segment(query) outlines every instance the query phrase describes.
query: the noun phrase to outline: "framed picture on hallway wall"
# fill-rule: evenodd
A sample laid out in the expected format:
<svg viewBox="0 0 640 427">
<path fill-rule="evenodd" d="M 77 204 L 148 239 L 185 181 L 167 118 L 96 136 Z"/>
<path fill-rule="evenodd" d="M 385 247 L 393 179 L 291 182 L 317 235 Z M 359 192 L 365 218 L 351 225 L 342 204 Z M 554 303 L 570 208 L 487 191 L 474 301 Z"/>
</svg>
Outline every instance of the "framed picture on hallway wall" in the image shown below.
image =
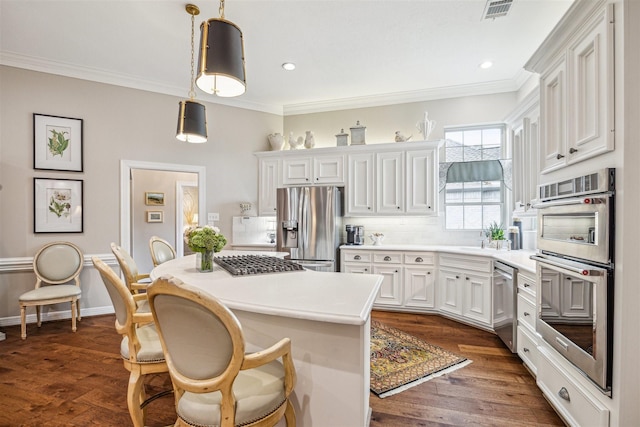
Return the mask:
<svg viewBox="0 0 640 427">
<path fill-rule="evenodd" d="M 148 206 L 164 206 L 165 202 L 165 194 L 161 192 L 145 192 L 145 204 Z"/>
<path fill-rule="evenodd" d="M 33 113 L 34 137 L 34 169 L 83 172 L 83 120 L 71 118 L 39 114 Z"/>
<path fill-rule="evenodd" d="M 83 233 L 83 180 L 40 178 L 34 178 L 34 233 Z"/>
<path fill-rule="evenodd" d="M 147 222 L 150 223 L 162 223 L 163 221 L 163 211 L 147 211 Z"/>
</svg>

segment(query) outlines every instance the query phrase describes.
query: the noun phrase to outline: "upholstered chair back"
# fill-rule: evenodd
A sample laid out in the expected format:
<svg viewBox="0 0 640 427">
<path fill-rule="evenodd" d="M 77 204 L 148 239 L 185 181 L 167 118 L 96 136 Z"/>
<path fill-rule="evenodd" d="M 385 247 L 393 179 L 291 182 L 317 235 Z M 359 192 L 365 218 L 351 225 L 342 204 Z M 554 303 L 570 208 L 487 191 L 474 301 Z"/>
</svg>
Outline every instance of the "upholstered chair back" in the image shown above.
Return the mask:
<svg viewBox="0 0 640 427">
<path fill-rule="evenodd" d="M 156 236 L 151 237 L 149 244 L 151 255 L 154 267 L 165 262 L 176 258 L 176 253 L 172 246 L 165 240 Z"/>
</svg>

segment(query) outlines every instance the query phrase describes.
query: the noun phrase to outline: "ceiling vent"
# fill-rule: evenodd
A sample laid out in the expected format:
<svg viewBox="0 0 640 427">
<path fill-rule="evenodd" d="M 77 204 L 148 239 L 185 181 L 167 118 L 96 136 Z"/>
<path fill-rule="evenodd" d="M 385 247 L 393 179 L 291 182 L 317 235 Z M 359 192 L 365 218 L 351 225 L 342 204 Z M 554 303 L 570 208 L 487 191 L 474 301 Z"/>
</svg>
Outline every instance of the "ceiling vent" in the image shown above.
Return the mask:
<svg viewBox="0 0 640 427">
<path fill-rule="evenodd" d="M 512 5 L 514 0 L 488 0 L 484 10 L 482 19 L 494 19 L 499 17 L 506 16 L 510 9 Z"/>
</svg>

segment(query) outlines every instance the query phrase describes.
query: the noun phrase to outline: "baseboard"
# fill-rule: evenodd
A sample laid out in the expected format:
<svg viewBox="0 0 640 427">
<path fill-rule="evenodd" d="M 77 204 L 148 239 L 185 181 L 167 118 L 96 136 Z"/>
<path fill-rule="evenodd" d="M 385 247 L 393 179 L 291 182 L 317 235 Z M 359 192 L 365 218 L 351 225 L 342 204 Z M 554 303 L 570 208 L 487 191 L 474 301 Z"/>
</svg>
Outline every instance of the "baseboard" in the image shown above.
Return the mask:
<svg viewBox="0 0 640 427">
<path fill-rule="evenodd" d="M 81 317 L 88 317 L 107 314 L 113 314 L 115 309 L 111 306 L 105 306 L 103 307 L 96 307 L 83 309 L 81 307 Z M 43 322 L 55 320 L 71 319 L 71 310 L 64 311 L 59 311 L 42 313 L 42 320 Z M 0 318 L 0 326 L 7 326 L 20 325 L 21 323 L 20 316 L 11 316 L 13 317 Z M 26 315 L 26 320 L 27 324 L 36 323 L 37 317 L 35 313 Z"/>
</svg>

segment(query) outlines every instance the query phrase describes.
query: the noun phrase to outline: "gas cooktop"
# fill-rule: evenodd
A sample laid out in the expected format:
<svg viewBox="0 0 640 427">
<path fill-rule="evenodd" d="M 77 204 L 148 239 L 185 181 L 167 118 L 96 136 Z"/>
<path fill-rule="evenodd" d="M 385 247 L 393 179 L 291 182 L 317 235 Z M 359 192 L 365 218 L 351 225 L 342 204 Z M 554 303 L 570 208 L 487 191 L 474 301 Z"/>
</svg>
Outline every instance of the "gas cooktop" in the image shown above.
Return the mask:
<svg viewBox="0 0 640 427">
<path fill-rule="evenodd" d="M 302 266 L 292 261 L 270 256 L 256 255 L 240 255 L 236 256 L 226 256 L 214 257 L 214 262 L 219 265 L 231 274 L 235 276 L 261 274 L 295 271 L 305 271 Z"/>
</svg>

